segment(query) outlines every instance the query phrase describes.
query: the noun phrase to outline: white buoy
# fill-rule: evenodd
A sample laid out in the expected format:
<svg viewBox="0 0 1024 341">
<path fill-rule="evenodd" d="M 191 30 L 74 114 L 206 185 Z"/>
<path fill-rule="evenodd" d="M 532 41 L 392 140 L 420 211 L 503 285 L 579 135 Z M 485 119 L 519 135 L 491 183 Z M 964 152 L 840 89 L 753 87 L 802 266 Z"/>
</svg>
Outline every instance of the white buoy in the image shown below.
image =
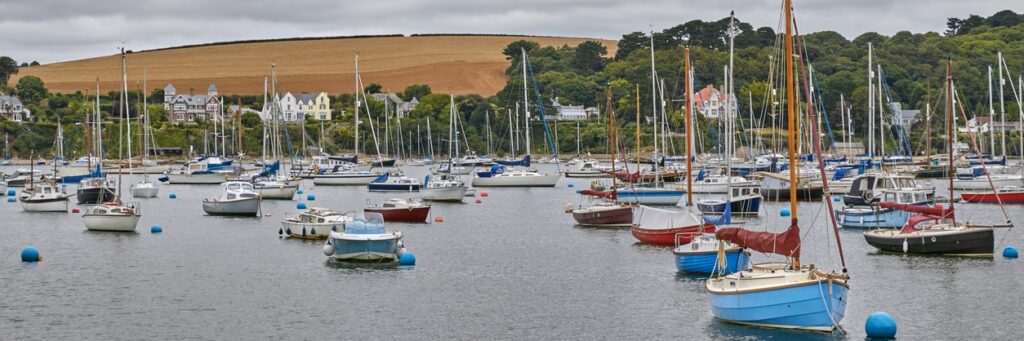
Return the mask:
<svg viewBox="0 0 1024 341">
<path fill-rule="evenodd" d="M 327 256 L 331 256 L 334 254 L 335 250 L 333 246 L 329 243 L 325 243 L 322 250 L 325 255 Z"/>
</svg>

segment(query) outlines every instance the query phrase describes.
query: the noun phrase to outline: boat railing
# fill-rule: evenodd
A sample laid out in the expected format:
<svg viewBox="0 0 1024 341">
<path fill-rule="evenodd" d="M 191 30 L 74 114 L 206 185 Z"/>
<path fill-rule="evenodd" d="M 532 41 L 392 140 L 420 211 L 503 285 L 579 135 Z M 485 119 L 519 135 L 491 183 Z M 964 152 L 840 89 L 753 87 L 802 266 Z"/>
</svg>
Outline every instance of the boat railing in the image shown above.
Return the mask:
<svg viewBox="0 0 1024 341">
<path fill-rule="evenodd" d="M 680 240 L 689 240 L 692 242 L 693 239 L 703 234 L 700 230 L 695 232 L 679 232 L 674 235 L 674 243 L 677 249 L 680 245 L 684 245 L 688 243 L 681 243 Z"/>
</svg>

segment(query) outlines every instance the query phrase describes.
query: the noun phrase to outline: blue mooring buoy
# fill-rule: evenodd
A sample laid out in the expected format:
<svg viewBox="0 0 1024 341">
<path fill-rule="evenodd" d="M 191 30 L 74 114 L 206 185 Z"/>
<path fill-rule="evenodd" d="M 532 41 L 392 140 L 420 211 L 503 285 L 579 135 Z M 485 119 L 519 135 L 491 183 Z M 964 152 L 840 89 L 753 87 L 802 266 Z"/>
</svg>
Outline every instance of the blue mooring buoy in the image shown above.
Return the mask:
<svg viewBox="0 0 1024 341">
<path fill-rule="evenodd" d="M 790 217 L 791 215 L 791 211 L 788 209 L 782 209 L 780 212 L 780 216 L 783 217 Z"/>
<path fill-rule="evenodd" d="M 9 196 L 15 196 L 16 194 L 16 190 L 12 188 L 9 188 L 6 193 Z"/>
<path fill-rule="evenodd" d="M 8 203 L 12 203 L 16 201 L 15 198 L 16 197 L 10 196 L 12 197 L 8 197 L 7 200 Z"/>
<path fill-rule="evenodd" d="M 305 203 L 304 202 L 300 202 L 296 204 L 296 208 L 299 209 L 306 209 L 307 207 Z"/>
<path fill-rule="evenodd" d="M 176 194 L 172 193 L 169 196 L 170 199 L 175 199 L 177 198 Z"/>
<path fill-rule="evenodd" d="M 315 201 L 316 199 L 315 195 L 314 194 L 311 194 L 307 195 L 307 200 L 310 201 Z"/>
<path fill-rule="evenodd" d="M 414 266 L 416 263 L 416 259 L 414 255 L 410 252 L 406 252 L 399 256 L 399 265 L 404 266 Z"/>
<path fill-rule="evenodd" d="M 156 234 L 162 233 L 162 226 L 160 225 L 152 225 L 151 229 L 151 233 Z"/>
<path fill-rule="evenodd" d="M 1003 251 L 1003 257 L 1006 258 L 1015 259 L 1019 257 L 1019 255 L 1018 251 L 1015 247 L 1011 246 L 1007 246 Z"/>
<path fill-rule="evenodd" d="M 841 202 L 841 198 L 839 197 L 833 197 L 833 201 L 836 202 Z"/>
<path fill-rule="evenodd" d="M 570 183 L 568 183 L 567 186 L 569 188 L 573 188 L 574 186 L 574 184 Z"/>
<path fill-rule="evenodd" d="M 31 246 L 27 246 L 22 250 L 21 254 L 21 258 L 23 262 L 36 262 L 42 259 L 41 258 L 39 252 L 35 247 Z"/>
<path fill-rule="evenodd" d="M 300 195 L 304 193 L 302 189 L 298 189 L 296 193 Z"/>
<path fill-rule="evenodd" d="M 873 338 L 889 338 L 887 339 L 895 338 L 897 331 L 897 325 L 895 319 L 889 314 L 885 312 L 875 312 L 870 314 L 865 323 L 865 330 L 868 337 Z"/>
</svg>

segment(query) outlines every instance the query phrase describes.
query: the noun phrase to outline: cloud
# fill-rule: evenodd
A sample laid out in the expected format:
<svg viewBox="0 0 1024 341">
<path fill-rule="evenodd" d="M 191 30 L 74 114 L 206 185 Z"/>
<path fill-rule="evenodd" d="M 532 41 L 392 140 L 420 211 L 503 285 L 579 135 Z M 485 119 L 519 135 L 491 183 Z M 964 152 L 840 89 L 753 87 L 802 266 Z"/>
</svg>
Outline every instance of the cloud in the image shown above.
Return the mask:
<svg viewBox="0 0 1024 341">
<path fill-rule="evenodd" d="M 493 33 L 568 36 L 616 39 L 628 32 L 659 30 L 693 20 L 718 20 L 735 8 L 737 17 L 756 26 L 777 26 L 780 0 L 669 1 L 665 0 L 611 1 L 530 0 L 510 1 L 476 0 L 437 0 L 433 1 L 399 0 L 364 1 L 308 0 L 278 1 L 265 0 L 212 2 L 193 0 L 162 1 L 150 0 L 79 1 L 33 0 L 0 3 L 0 52 L 21 62 L 35 60 L 46 63 L 112 54 L 123 42 L 129 49 L 140 50 L 220 41 L 334 35 L 441 33 Z M 917 0 L 804 0 L 795 2 L 796 13 L 802 32 L 835 31 L 851 39 L 869 30 L 889 35 L 904 30 L 919 32 L 944 30 L 946 18 L 976 14 L 987 16 L 1008 6 L 1003 0 L 977 0 L 973 1 L 935 0 L 924 6 Z"/>
</svg>

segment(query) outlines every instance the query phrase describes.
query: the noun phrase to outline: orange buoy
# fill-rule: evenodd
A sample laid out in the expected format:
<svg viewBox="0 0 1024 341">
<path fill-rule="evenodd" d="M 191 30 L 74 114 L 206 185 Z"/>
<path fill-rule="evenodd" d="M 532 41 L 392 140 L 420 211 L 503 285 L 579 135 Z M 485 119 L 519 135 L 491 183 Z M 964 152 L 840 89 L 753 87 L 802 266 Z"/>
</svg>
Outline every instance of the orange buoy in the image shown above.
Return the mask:
<svg viewBox="0 0 1024 341">
<path fill-rule="evenodd" d="M 444 220 L 443 217 L 439 216 L 437 217 L 435 217 L 434 222 L 440 223 L 445 221 Z"/>
<path fill-rule="evenodd" d="M 486 191 L 482 191 L 481 193 L 481 197 L 488 197 L 489 195 L 490 194 Z"/>
</svg>

